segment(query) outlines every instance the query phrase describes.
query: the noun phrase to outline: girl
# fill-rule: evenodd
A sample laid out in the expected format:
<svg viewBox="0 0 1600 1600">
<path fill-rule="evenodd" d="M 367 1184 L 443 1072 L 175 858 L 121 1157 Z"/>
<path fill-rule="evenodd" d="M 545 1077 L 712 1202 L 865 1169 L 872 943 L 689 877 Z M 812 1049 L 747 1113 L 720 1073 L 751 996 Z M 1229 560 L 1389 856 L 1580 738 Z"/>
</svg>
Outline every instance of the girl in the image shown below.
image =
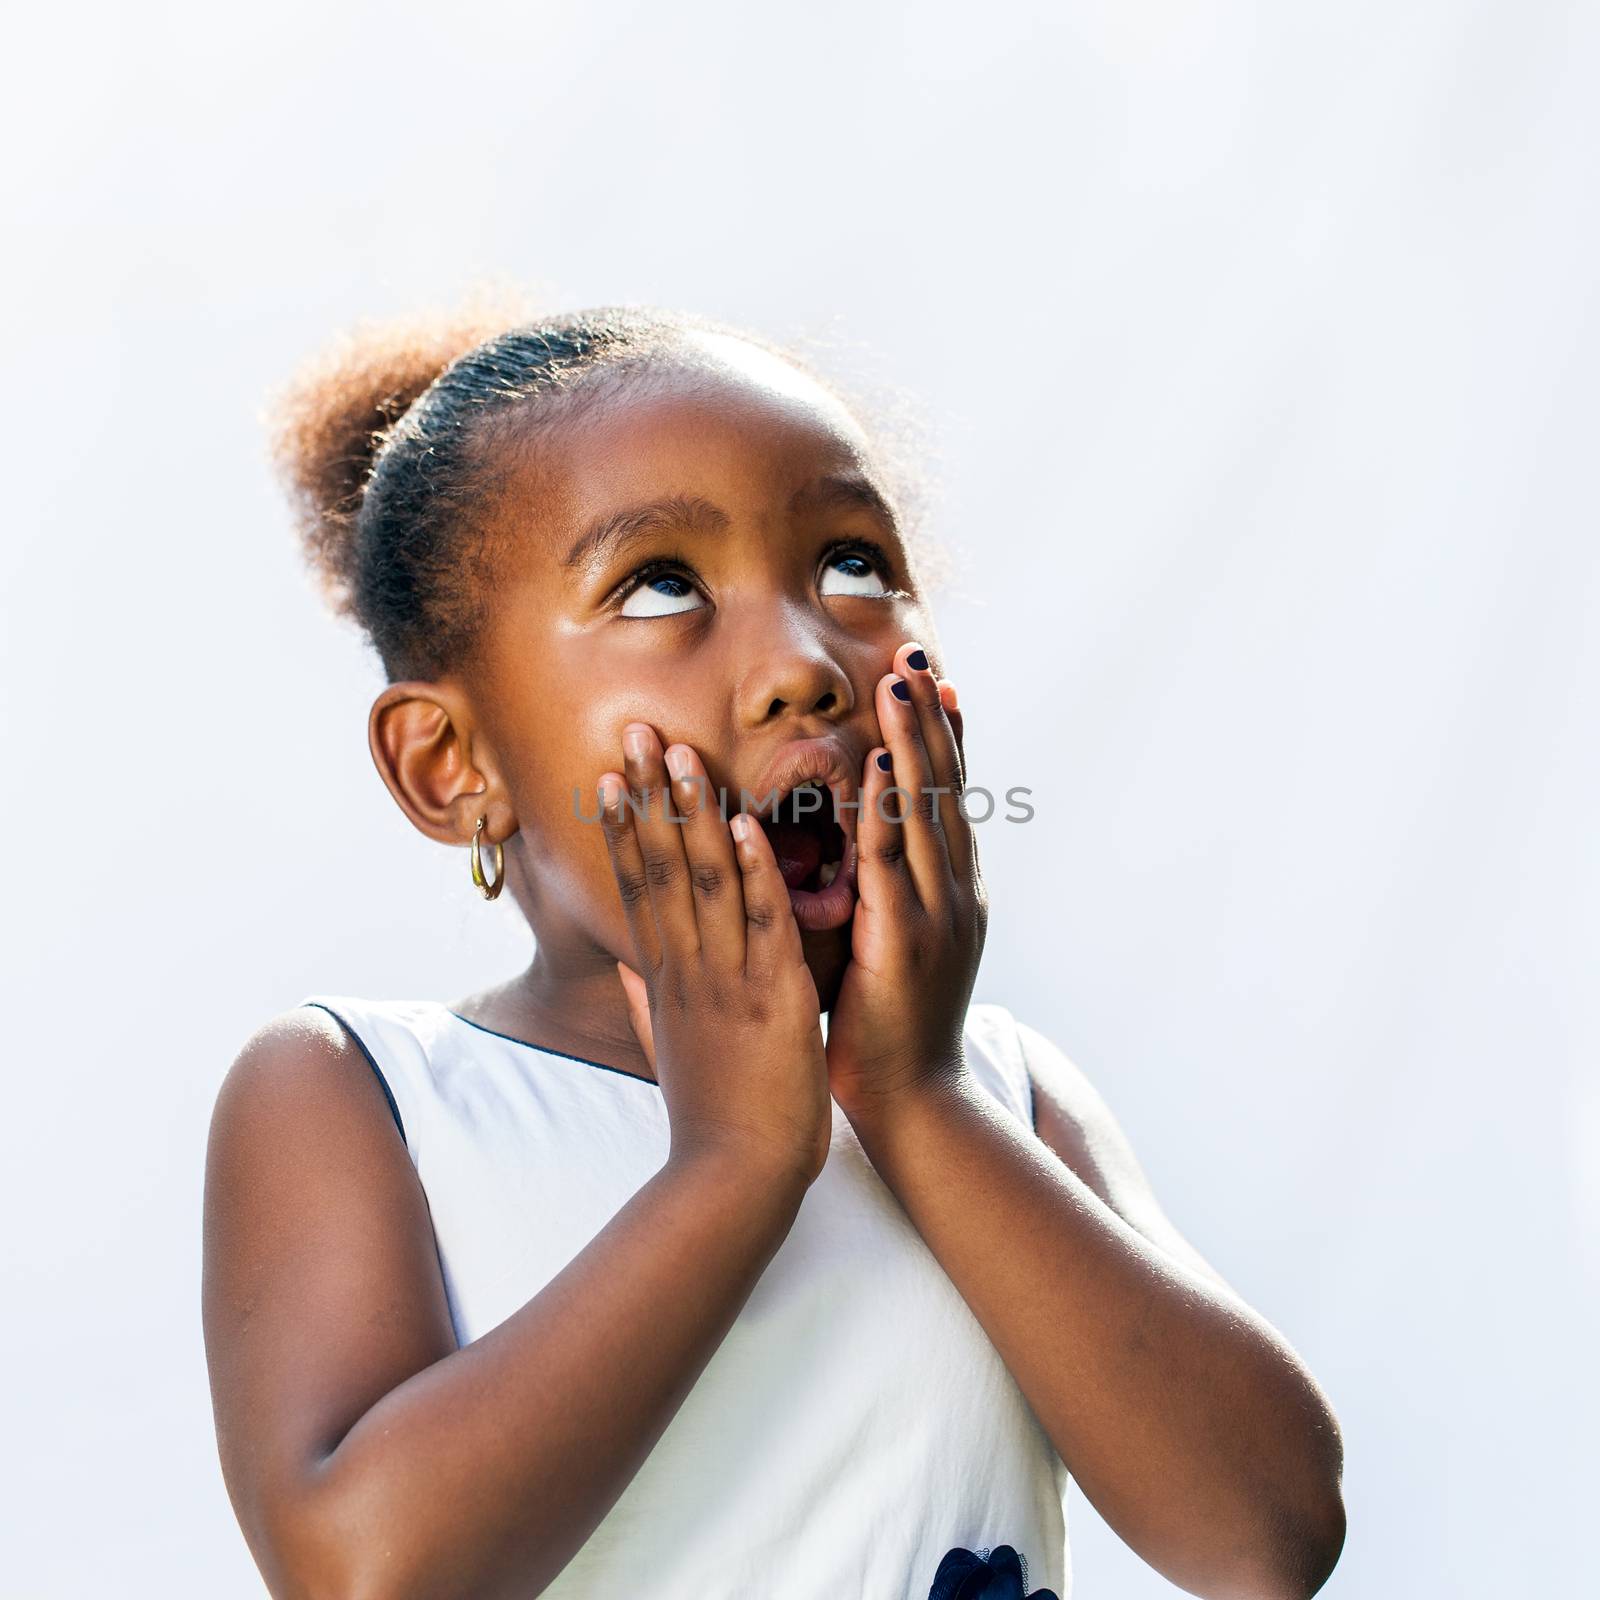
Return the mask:
<svg viewBox="0 0 1600 1600">
<path fill-rule="evenodd" d="M 927 555 L 906 512 L 912 492 L 873 425 L 797 357 L 709 319 L 627 306 L 498 325 L 455 324 L 357 341 L 300 387 L 279 439 L 312 560 L 380 655 L 388 682 L 370 710 L 370 752 L 396 803 L 430 839 L 468 847 L 471 881 L 490 899 L 508 888 L 535 936 L 527 971 L 452 1004 L 314 996 L 260 1028 L 227 1073 L 213 1114 L 205 1194 L 204 1323 L 222 1469 L 246 1539 L 275 1597 L 865 1597 L 882 1600 L 1065 1596 L 1071 1583 L 1062 1505 L 1068 1470 L 1113 1528 L 1170 1580 L 1201 1596 L 1299 1600 L 1321 1587 L 1342 1548 L 1341 1439 L 1329 1404 L 1282 1336 L 1243 1303 L 1166 1219 L 1106 1104 L 1059 1048 L 997 1004 L 970 1002 L 988 919 L 962 748 L 963 719 L 925 602 Z"/>
</svg>

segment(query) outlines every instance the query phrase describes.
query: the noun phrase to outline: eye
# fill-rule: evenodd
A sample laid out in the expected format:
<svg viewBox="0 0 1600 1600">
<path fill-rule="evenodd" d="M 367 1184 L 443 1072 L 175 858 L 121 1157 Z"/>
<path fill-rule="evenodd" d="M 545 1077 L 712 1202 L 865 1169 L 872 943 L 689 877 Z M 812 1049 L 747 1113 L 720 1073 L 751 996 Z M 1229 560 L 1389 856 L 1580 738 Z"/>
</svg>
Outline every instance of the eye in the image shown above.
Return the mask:
<svg viewBox="0 0 1600 1600">
<path fill-rule="evenodd" d="M 700 608 L 702 602 L 692 583 L 671 561 L 656 561 L 645 565 L 629 579 L 619 614 L 631 617 L 654 617 L 679 614 Z"/>
<path fill-rule="evenodd" d="M 862 544 L 837 549 L 828 556 L 820 589 L 820 593 L 880 597 L 892 593 L 887 578 L 889 570 L 886 558 L 873 546 Z M 837 580 L 831 587 L 829 578 Z"/>
</svg>

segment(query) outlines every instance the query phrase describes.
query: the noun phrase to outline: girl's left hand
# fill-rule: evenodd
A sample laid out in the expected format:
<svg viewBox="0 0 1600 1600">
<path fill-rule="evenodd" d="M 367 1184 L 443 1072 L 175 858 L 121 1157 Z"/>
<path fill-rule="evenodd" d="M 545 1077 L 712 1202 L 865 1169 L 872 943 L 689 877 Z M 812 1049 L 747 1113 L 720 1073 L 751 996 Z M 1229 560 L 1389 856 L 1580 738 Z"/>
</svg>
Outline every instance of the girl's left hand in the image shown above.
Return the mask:
<svg viewBox="0 0 1600 1600">
<path fill-rule="evenodd" d="M 826 1050 L 831 1094 L 852 1121 L 883 1118 L 924 1088 L 960 1078 L 967 1070 L 961 1036 L 987 929 L 987 898 L 978 863 L 973 829 L 958 803 L 966 781 L 960 715 L 953 686 L 939 683 L 915 640 L 896 651 L 895 670 L 877 685 L 877 709 L 893 770 L 880 766 L 881 745 L 868 752 L 861 787 L 856 837 L 858 902 L 852 928 L 852 955 L 830 1016 Z M 886 798 L 893 787 L 909 792 Z"/>
</svg>

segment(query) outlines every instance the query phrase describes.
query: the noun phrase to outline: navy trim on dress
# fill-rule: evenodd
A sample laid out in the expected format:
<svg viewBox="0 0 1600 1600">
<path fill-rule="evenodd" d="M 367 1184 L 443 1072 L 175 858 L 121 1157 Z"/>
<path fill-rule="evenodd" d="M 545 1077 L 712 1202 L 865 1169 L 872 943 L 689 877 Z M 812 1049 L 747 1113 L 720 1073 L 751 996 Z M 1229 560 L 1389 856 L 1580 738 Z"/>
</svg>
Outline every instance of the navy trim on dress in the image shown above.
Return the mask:
<svg viewBox="0 0 1600 1600">
<path fill-rule="evenodd" d="M 534 1051 L 557 1056 L 659 1088 L 659 1080 L 548 1047 L 534 1044 L 503 1033 L 474 1021 L 447 1007 L 448 1014 L 470 1027 L 490 1035 Z"/>
<path fill-rule="evenodd" d="M 322 1009 L 335 1019 L 360 1050 L 378 1081 L 403 1141 L 409 1146 L 399 1108 L 385 1076 L 364 1040 L 350 1023 L 330 1006 L 318 1001 L 307 1001 L 306 1006 Z"/>
</svg>

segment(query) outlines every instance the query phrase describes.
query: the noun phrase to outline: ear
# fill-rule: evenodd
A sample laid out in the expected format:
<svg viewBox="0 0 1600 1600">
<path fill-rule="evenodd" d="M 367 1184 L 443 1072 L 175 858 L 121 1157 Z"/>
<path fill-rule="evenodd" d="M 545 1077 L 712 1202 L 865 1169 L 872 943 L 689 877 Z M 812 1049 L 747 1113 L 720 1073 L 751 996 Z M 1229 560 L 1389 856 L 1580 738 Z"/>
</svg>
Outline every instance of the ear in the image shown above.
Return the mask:
<svg viewBox="0 0 1600 1600">
<path fill-rule="evenodd" d="M 488 842 L 502 842 L 517 831 L 518 825 L 491 751 L 480 737 L 475 743 L 470 704 L 462 691 L 452 683 L 407 681 L 388 685 L 376 699 L 369 715 L 369 745 L 375 765 L 397 803 L 420 832 L 439 842 L 456 845 L 471 841 L 478 817 L 487 815 L 483 838 Z"/>
</svg>

